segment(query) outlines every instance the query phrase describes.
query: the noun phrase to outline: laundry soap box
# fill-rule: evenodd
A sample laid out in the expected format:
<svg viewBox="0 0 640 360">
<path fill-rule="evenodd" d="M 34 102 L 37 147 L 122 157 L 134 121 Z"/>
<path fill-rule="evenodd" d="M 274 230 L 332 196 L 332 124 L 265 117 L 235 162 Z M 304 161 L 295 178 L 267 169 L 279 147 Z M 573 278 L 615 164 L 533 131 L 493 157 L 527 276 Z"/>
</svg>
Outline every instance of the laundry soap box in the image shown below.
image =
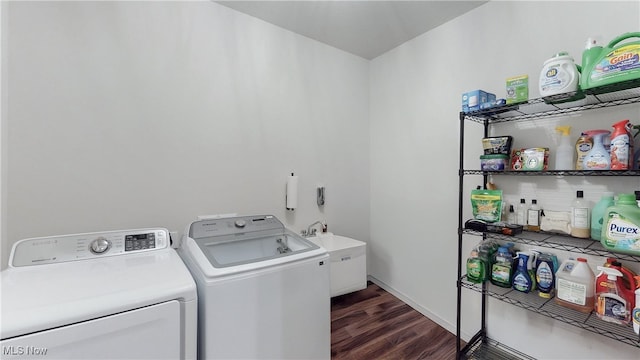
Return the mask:
<svg viewBox="0 0 640 360">
<path fill-rule="evenodd" d="M 496 100 L 496 95 L 483 90 L 474 90 L 462 94 L 462 111 L 466 113 L 480 110 L 485 107 L 482 105 L 494 104 Z"/>
<path fill-rule="evenodd" d="M 506 155 L 510 155 L 513 138 L 512 136 L 496 136 L 494 137 L 486 137 L 482 139 L 482 143 L 484 154 L 485 155 L 499 154 Z"/>
<path fill-rule="evenodd" d="M 520 103 L 528 101 L 529 97 L 528 75 L 522 75 L 509 78 L 506 81 L 506 104 L 513 104 Z"/>
</svg>

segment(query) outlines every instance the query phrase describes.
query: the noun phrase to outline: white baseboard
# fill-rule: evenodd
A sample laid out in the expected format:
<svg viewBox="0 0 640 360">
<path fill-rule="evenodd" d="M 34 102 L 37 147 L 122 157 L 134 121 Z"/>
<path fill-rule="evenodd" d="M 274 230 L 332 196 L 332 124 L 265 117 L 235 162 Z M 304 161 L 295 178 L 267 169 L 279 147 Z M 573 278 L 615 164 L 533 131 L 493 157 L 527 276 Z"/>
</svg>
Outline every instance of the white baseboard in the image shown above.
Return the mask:
<svg viewBox="0 0 640 360">
<path fill-rule="evenodd" d="M 438 316 L 414 301 L 409 297 L 380 280 L 368 274 L 367 278 L 374 283 L 386 291 L 398 298 L 411 307 L 453 334 L 456 334 L 456 325 Z M 471 338 L 473 334 L 468 334 L 462 331 L 461 336 L 462 340 L 467 341 Z"/>
</svg>

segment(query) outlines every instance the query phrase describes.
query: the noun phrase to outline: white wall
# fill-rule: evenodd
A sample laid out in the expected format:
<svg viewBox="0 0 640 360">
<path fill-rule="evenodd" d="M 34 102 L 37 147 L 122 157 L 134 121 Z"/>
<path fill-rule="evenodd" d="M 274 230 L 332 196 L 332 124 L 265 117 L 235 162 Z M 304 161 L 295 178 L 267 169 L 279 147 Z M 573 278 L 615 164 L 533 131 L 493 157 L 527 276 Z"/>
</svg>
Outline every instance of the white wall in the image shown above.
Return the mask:
<svg viewBox="0 0 640 360">
<path fill-rule="evenodd" d="M 10 244 L 24 237 L 147 226 L 163 226 L 179 231 L 199 213 L 272 213 L 297 230 L 319 218 L 326 218 L 332 231 L 369 241 L 370 274 L 451 331 L 455 331 L 458 117 L 460 93 L 479 87 L 504 95 L 504 78 L 529 73 L 533 98 L 541 63 L 557 51 L 568 50 L 577 60 L 587 36 L 594 34 L 608 40 L 623 32 L 638 30 L 638 3 L 556 2 L 490 2 L 369 62 L 211 3 L 126 2 L 28 3 L 3 3 L 2 44 L 2 245 L 4 265 Z M 638 350 L 501 303 L 490 301 L 490 336 L 540 358 L 633 358 Z M 509 199 L 538 196 L 543 206 L 566 204 L 576 187 L 585 187 L 586 196 L 593 201 L 605 187 L 617 191 L 638 185 L 637 179 L 615 179 L 615 184 L 599 179 L 518 179 L 518 186 L 496 178 Z M 300 208 L 293 213 L 284 211 L 284 181 L 291 170 L 300 175 Z M 480 150 L 481 128 L 467 125 L 467 167 L 475 167 Z M 465 292 L 464 335 L 476 332 L 479 312 L 472 293 Z M 529 146 L 559 120 L 537 122 L 515 145 Z M 319 182 L 327 186 L 327 205 L 322 210 L 315 206 L 315 187 Z M 638 110 L 627 109 L 605 116 L 639 118 Z M 570 121 L 600 124 L 598 116 L 583 116 Z M 477 239 L 465 239 L 465 255 Z"/>
<path fill-rule="evenodd" d="M 198 215 L 226 213 L 253 214 L 272 213 L 296 231 L 316 220 L 326 219 L 331 231 L 368 241 L 369 195 L 368 61 L 210 2 L 195 2 L 9 2 L 3 10 L 8 14 L 3 62 L 7 76 L 3 94 L 7 95 L 4 134 L 8 139 L 5 164 L 8 170 L 2 200 L 7 205 L 3 214 L 3 265 L 13 242 L 26 237 L 154 226 L 162 226 L 179 232 Z M 285 181 L 290 171 L 299 175 L 299 208 L 293 212 L 285 211 Z M 318 208 L 314 192 L 318 184 L 326 185 L 326 206 Z"/>
<path fill-rule="evenodd" d="M 579 63 L 586 38 L 597 34 L 607 42 L 621 33 L 640 30 L 640 10 L 638 2 L 498 2 L 492 1 L 373 60 L 370 65 L 371 181 L 371 233 L 369 261 L 369 273 L 418 309 L 455 333 L 456 317 L 456 274 L 459 122 L 460 100 L 462 92 L 480 88 L 505 96 L 505 78 L 523 74 L 529 74 L 531 97 L 538 97 L 537 80 L 543 62 L 557 52 L 568 51 Z M 489 336 L 539 358 L 637 358 L 637 349 L 491 299 L 489 306 Z M 605 189 L 618 192 L 640 189 L 639 178 L 493 178 L 509 200 L 536 198 L 547 209 L 567 210 L 578 189 L 583 189 L 588 200 L 596 201 Z M 568 123 L 574 126 L 573 142 L 579 130 L 608 127 L 617 120 L 627 118 L 640 123 L 640 111 L 636 106 L 619 109 L 498 127 L 495 134 L 514 134 L 516 147 L 543 146 L 555 147 L 553 132 L 555 124 Z M 479 329 L 479 300 L 475 293 L 463 289 L 463 333 L 467 338 Z M 466 123 L 465 168 L 479 168 L 482 126 Z M 482 181 L 481 177 L 467 177 L 464 193 L 465 219 L 471 217 L 467 193 Z M 478 238 L 464 236 L 464 260 Z M 604 261 L 600 258 L 589 258 L 593 268 Z M 557 253 L 562 258 L 569 257 L 569 253 Z"/>
<path fill-rule="evenodd" d="M 4 91 L 6 78 L 5 71 L 6 67 L 4 61 L 0 61 L 0 251 L 0 255 L 6 253 L 4 243 L 1 239 L 6 239 L 6 227 L 5 223 L 6 217 L 6 177 L 7 173 L 6 168 L 7 163 L 6 158 L 7 153 L 6 148 L 7 144 L 5 126 L 6 128 L 6 91 Z M 5 3 L 0 1 L 0 59 L 4 59 L 3 55 L 7 53 L 4 49 L 6 43 L 3 38 L 6 34 L 5 27 L 7 23 L 5 17 L 6 11 L 4 11 Z M 3 261 L 4 257 L 0 256 L 0 270 L 3 267 Z"/>
</svg>

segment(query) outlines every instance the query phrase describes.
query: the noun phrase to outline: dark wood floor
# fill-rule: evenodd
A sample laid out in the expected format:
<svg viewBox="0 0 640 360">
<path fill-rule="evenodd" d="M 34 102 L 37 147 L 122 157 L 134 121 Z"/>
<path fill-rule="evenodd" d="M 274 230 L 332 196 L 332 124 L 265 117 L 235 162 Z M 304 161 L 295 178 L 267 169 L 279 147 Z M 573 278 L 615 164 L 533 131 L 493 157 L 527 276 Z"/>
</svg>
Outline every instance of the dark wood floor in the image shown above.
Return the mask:
<svg viewBox="0 0 640 360">
<path fill-rule="evenodd" d="M 378 286 L 369 281 L 368 287 L 363 290 L 333 298 L 331 308 L 332 327 L 331 344 L 331 355 L 333 360 L 404 359 L 455 359 L 455 336 Z"/>
</svg>

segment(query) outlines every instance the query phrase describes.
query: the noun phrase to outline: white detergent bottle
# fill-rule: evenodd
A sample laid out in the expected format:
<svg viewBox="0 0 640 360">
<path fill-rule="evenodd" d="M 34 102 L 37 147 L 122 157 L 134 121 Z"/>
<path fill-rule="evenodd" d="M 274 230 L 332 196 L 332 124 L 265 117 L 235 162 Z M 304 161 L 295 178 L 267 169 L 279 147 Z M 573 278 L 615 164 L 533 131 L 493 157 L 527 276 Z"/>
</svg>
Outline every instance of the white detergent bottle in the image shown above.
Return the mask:
<svg viewBox="0 0 640 360">
<path fill-rule="evenodd" d="M 630 318 L 630 310 L 628 307 L 627 301 L 619 295 L 618 283 L 617 278 L 623 276 L 623 274 L 615 268 L 600 266 L 596 268 L 607 275 L 607 282 L 599 284 L 606 289 L 596 294 L 596 314 L 602 320 L 618 324 L 629 324 Z"/>
<path fill-rule="evenodd" d="M 589 313 L 594 309 L 595 297 L 595 275 L 588 264 L 586 258 L 579 258 L 576 260 L 568 259 L 563 262 L 556 273 L 556 293 L 555 302 L 559 305 L 563 306 L 585 313 Z"/>
<path fill-rule="evenodd" d="M 570 134 L 571 126 L 558 126 L 554 129 L 561 133 L 560 141 L 559 145 L 556 151 L 555 158 L 555 170 L 573 170 L 574 164 L 573 158 L 574 150 L 572 145 L 570 141 Z"/>
<path fill-rule="evenodd" d="M 547 97 L 555 95 L 574 92 L 578 91 L 579 75 L 579 70 L 572 57 L 569 56 L 567 52 L 561 52 L 556 54 L 551 58 L 544 62 L 540 75 L 539 82 L 539 89 L 542 97 Z"/>
</svg>

